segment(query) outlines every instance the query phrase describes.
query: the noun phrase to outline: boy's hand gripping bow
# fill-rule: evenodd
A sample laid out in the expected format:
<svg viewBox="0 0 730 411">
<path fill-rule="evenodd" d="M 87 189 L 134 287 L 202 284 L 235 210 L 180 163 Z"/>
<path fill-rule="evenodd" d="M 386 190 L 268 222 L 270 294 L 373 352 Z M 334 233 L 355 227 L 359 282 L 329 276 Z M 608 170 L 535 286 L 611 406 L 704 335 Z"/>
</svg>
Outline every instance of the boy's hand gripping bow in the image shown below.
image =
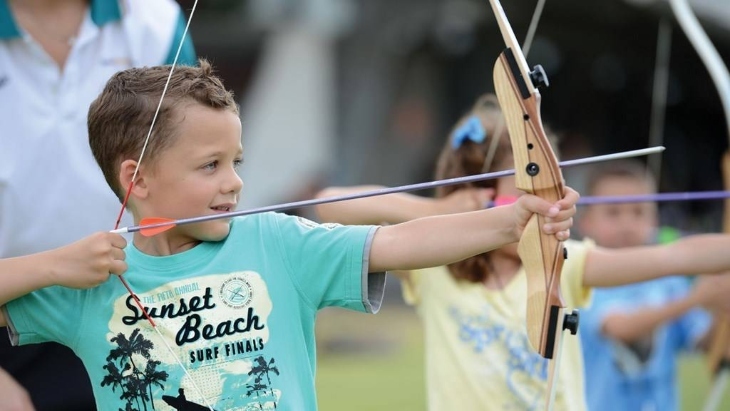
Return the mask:
<svg viewBox="0 0 730 411">
<path fill-rule="evenodd" d="M 536 195 L 553 203 L 563 198 L 563 178 L 555 155 L 543 129 L 540 112 L 540 94 L 536 87 L 549 84 L 541 65 L 530 71 L 502 8 L 498 0 L 489 0 L 507 47 L 495 64 L 493 73 L 495 90 L 503 112 L 509 133 L 514 156 L 516 187 L 528 193 Z M 576 335 L 578 324 L 578 312 L 574 311 L 568 314 L 563 313 L 565 307 L 560 288 L 560 276 L 567 249 L 554 236 L 544 234 L 541 229 L 545 222 L 544 217 L 534 214 L 525 228 L 518 246 L 518 252 L 526 271 L 528 288 L 527 303 L 527 332 L 531 346 L 545 358 L 551 359 L 548 372 L 548 395 L 546 409 L 551 409 L 555 392 L 555 380 L 560 351 L 562 331 L 566 328 Z"/>
</svg>

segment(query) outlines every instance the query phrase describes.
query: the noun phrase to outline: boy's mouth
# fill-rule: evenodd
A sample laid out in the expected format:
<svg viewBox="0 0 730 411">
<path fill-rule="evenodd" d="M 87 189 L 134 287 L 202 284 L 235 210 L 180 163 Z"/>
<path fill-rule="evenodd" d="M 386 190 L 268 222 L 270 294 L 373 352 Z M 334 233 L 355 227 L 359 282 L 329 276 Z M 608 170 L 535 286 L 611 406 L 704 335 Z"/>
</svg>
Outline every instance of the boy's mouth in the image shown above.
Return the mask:
<svg viewBox="0 0 730 411">
<path fill-rule="evenodd" d="M 232 210 L 235 206 L 236 205 L 228 204 L 223 204 L 221 205 L 215 206 L 213 207 L 209 207 L 213 210 L 219 212 L 228 212 Z"/>
</svg>

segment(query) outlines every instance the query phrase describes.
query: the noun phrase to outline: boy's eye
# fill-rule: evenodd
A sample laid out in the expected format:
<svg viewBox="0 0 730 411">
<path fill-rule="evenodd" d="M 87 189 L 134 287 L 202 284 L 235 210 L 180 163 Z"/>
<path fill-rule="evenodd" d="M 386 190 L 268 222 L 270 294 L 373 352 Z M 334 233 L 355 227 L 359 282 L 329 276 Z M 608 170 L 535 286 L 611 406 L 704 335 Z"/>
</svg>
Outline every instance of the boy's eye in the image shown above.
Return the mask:
<svg viewBox="0 0 730 411">
<path fill-rule="evenodd" d="M 217 168 L 218 162 L 217 160 L 206 164 L 203 167 L 203 169 L 209 170 L 213 170 Z"/>
<path fill-rule="evenodd" d="M 238 169 L 242 166 L 243 162 L 243 160 L 241 159 L 238 159 L 234 160 L 234 169 Z"/>
</svg>

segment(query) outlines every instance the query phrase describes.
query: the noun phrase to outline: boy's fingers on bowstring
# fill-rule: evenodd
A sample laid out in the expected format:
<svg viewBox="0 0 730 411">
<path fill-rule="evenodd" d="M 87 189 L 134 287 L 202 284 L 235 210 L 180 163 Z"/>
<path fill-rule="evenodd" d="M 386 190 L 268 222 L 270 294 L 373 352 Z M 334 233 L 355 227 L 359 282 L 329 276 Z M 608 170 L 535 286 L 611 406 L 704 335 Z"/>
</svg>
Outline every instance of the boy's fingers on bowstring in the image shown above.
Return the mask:
<svg viewBox="0 0 730 411">
<path fill-rule="evenodd" d="M 119 248 L 112 248 L 111 253 L 111 259 L 109 270 L 111 274 L 121 275 L 126 271 L 128 267 L 125 261 L 126 255 L 123 249 Z"/>
<path fill-rule="evenodd" d="M 127 242 L 126 240 L 122 235 L 118 234 L 110 233 L 106 233 L 110 242 L 111 245 L 116 248 L 122 249 L 127 246 Z"/>
<path fill-rule="evenodd" d="M 109 273 L 111 274 L 122 275 L 128 268 L 128 267 L 125 261 L 126 257 L 126 253 L 124 251 L 124 247 L 126 247 L 127 243 L 126 239 L 122 236 L 118 234 L 107 233 L 107 240 L 111 246 L 110 251 Z"/>
<path fill-rule="evenodd" d="M 114 260 L 110 265 L 109 270 L 110 274 L 114 274 L 120 276 L 126 272 L 128 268 L 128 266 L 126 262 L 122 260 Z"/>
</svg>

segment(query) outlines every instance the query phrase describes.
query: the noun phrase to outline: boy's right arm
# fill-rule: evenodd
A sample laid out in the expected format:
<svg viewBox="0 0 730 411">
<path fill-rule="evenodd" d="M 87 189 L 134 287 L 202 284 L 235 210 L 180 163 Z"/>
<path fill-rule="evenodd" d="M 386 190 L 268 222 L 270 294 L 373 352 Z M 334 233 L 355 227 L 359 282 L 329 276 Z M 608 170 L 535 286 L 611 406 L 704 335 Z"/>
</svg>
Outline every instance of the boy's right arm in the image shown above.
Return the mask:
<svg viewBox="0 0 730 411">
<path fill-rule="evenodd" d="M 94 234 L 67 246 L 31 255 L 0 260 L 0 307 L 8 302 L 39 289 L 55 285 L 59 285 L 71 288 L 89 288 L 99 285 L 108 279 L 111 273 L 121 275 L 127 268 L 123 249 L 126 245 L 126 241 L 120 234 L 102 233 Z M 0 309 L 0 326 L 7 326 L 7 320 Z"/>
<path fill-rule="evenodd" d="M 369 197 L 360 199 L 322 204 L 315 207 L 320 219 L 324 222 L 334 222 L 342 224 L 355 224 L 359 225 L 378 224 L 396 224 L 419 218 L 437 215 L 479 210 L 485 208 L 486 203 L 492 198 L 493 190 L 472 188 L 457 191 L 443 198 L 437 199 L 429 198 L 403 193 Z M 324 189 L 315 196 L 319 199 L 354 194 L 386 188 L 382 186 L 368 185 L 351 187 L 332 187 Z"/>
</svg>

